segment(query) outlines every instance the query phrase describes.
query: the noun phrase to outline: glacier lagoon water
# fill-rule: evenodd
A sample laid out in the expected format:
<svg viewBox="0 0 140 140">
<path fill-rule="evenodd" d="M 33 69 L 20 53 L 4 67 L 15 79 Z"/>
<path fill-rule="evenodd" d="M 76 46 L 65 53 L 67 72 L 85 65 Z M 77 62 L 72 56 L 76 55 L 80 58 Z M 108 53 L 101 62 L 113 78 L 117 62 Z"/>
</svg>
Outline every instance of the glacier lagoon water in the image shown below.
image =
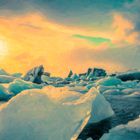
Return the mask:
<svg viewBox="0 0 140 140">
<path fill-rule="evenodd" d="M 113 117 L 107 119 L 95 124 L 90 124 L 86 126 L 82 132 L 79 137 L 79 139 L 84 140 L 88 140 L 86 139 L 90 137 L 94 140 L 99 140 L 103 134 L 108 132 L 109 130 L 110 129 L 121 124 L 127 124 L 129 121 L 134 120 L 138 118 L 140 114 L 140 96 L 138 97 L 126 97 L 122 95 L 105 95 L 105 98 L 109 101 L 111 105 L 113 110 L 114 110 L 115 114 Z"/>
</svg>

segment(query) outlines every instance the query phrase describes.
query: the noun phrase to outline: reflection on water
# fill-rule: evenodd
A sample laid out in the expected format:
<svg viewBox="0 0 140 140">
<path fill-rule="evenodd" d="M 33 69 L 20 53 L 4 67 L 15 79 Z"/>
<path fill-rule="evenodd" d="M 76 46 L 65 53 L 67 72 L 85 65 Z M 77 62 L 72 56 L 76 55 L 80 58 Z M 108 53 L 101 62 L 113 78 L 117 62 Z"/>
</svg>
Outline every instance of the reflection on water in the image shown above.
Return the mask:
<svg viewBox="0 0 140 140">
<path fill-rule="evenodd" d="M 109 129 L 114 127 L 120 124 L 125 124 L 132 120 L 133 120 L 139 117 L 140 113 L 140 97 L 127 97 L 115 95 L 109 96 L 110 95 L 106 96 L 106 99 L 110 102 L 113 109 L 116 115 L 110 118 L 100 122 L 101 123 L 87 125 L 80 135 L 78 139 L 85 140 L 90 137 L 94 139 L 95 140 L 99 140 L 100 137 L 105 133 L 109 131 Z"/>
</svg>

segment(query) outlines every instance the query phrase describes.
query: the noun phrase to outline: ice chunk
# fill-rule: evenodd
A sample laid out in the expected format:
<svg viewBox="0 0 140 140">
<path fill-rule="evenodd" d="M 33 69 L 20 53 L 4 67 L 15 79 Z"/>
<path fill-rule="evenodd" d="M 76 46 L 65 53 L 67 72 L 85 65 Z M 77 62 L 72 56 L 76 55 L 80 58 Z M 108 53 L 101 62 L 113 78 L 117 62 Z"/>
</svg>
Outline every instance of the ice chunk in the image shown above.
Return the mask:
<svg viewBox="0 0 140 140">
<path fill-rule="evenodd" d="M 73 71 L 71 69 L 67 77 L 69 78 L 72 77 L 73 73 Z"/>
<path fill-rule="evenodd" d="M 11 76 L 5 75 L 0 75 L 0 83 L 9 83 L 11 82 L 16 78 Z"/>
<path fill-rule="evenodd" d="M 137 91 L 135 92 L 134 92 L 128 95 L 123 96 L 125 97 L 140 97 L 140 90 L 139 92 Z"/>
<path fill-rule="evenodd" d="M 121 84 L 121 80 L 117 78 L 113 77 L 107 77 L 105 78 L 104 78 L 100 80 L 98 80 L 96 84 L 98 85 L 109 86 L 116 86 L 120 84 Z"/>
<path fill-rule="evenodd" d="M 125 94 L 130 94 L 134 92 L 140 92 L 140 88 L 127 88 L 121 91 Z"/>
<path fill-rule="evenodd" d="M 80 77 L 81 80 L 86 80 L 87 78 L 87 76 L 85 75 L 83 75 L 81 76 Z"/>
<path fill-rule="evenodd" d="M 10 83 L 8 88 L 9 92 L 16 94 L 15 95 L 19 93 L 24 90 L 38 88 L 40 88 L 38 89 L 42 88 L 42 85 L 34 84 L 35 83 L 25 81 L 20 79 L 17 79 L 15 80 L 11 83 Z"/>
<path fill-rule="evenodd" d="M 21 93 L 16 96 L 10 100 L 5 108 L 1 108 L 0 127 L 0 139 L 3 140 L 10 140 L 8 139 L 17 140 L 72 140 L 76 140 L 78 136 L 88 122 L 91 116 L 91 118 L 94 123 L 94 117 L 97 122 L 98 121 L 108 116 L 103 117 L 103 112 L 107 112 L 108 107 L 105 105 L 107 102 L 102 95 L 101 95 L 94 89 L 90 90 L 88 93 L 83 95 L 77 92 L 67 90 L 67 87 L 61 88 L 56 88 L 48 86 L 42 89 L 38 89 L 28 90 Z M 90 113 L 94 110 L 94 114 Z M 99 113 L 102 113 L 100 118 Z"/>
<path fill-rule="evenodd" d="M 136 80 L 140 80 L 140 70 L 133 70 L 135 71 L 130 71 L 122 73 L 117 74 L 116 77 L 122 80 L 123 81 Z"/>
<path fill-rule="evenodd" d="M 140 88 L 140 81 L 138 84 L 137 82 L 136 88 Z"/>
<path fill-rule="evenodd" d="M 13 74 L 12 75 L 12 76 L 17 78 L 21 78 L 22 74 L 23 73 L 15 73 Z"/>
<path fill-rule="evenodd" d="M 140 118 L 139 118 L 135 120 L 128 123 L 129 124 L 124 125 L 120 125 L 110 130 L 108 134 L 104 134 L 100 140 L 140 140 Z"/>
<path fill-rule="evenodd" d="M 95 123 L 100 122 L 100 121 L 110 117 L 114 115 L 114 111 L 112 109 L 110 105 L 106 100 L 102 94 L 99 94 L 98 91 L 95 92 L 95 89 L 96 88 L 93 88 L 89 90 L 88 94 L 93 93 L 91 94 L 96 93 L 96 92 L 98 93 L 98 96 L 97 96 L 95 100 L 92 104 L 92 108 L 91 117 L 89 121 L 89 123 Z"/>
<path fill-rule="evenodd" d="M 122 92 L 118 89 L 108 89 L 110 90 L 105 90 L 107 91 L 103 92 L 103 94 L 108 95 L 122 95 L 124 93 Z"/>
<path fill-rule="evenodd" d="M 42 82 L 49 84 L 52 84 L 54 80 L 48 76 L 44 75 L 42 75 L 41 78 Z"/>
<path fill-rule="evenodd" d="M 10 94 L 6 88 L 2 85 L 0 85 L 0 101 L 6 101 L 10 99 L 13 95 L 14 94 Z"/>
<path fill-rule="evenodd" d="M 70 91 L 74 91 L 82 93 L 84 93 L 88 92 L 88 89 L 86 87 L 82 86 L 73 86 L 75 87 L 70 87 L 69 89 Z"/>
<path fill-rule="evenodd" d="M 0 75 L 8 76 L 17 77 L 15 78 L 20 78 L 22 74 L 20 73 L 18 73 L 10 74 L 5 71 L 6 70 L 0 69 Z"/>
<path fill-rule="evenodd" d="M 80 78 L 83 76 L 86 76 L 88 80 L 89 79 L 94 79 L 96 77 L 102 77 L 106 76 L 106 71 L 104 69 L 96 68 L 88 68 L 87 72 L 85 73 L 83 73 L 79 74 Z"/>
<path fill-rule="evenodd" d="M 96 84 L 94 83 L 90 83 L 86 85 L 87 90 L 88 89 L 92 89 L 91 88 L 96 86 Z"/>
<path fill-rule="evenodd" d="M 51 77 L 44 75 L 43 76 L 42 74 L 41 79 L 43 83 L 51 84 L 56 83 L 57 85 L 57 82 L 62 82 L 64 80 L 62 78 L 58 77 Z"/>
<path fill-rule="evenodd" d="M 63 80 L 59 81 L 54 82 L 56 83 L 51 84 L 56 87 L 63 87 L 69 84 L 70 84 L 70 82 L 66 80 Z"/>
<path fill-rule="evenodd" d="M 80 96 L 80 93 L 76 96 L 75 93 L 69 94 L 68 95 L 66 89 L 56 89 L 52 88 L 46 89 L 42 90 L 42 92 L 39 90 L 26 91 L 10 101 L 6 108 L 2 110 L 1 115 L 3 116 L 0 120 L 0 139 L 5 140 L 13 139 L 16 140 L 25 140 L 23 139 L 30 140 L 32 139 L 37 140 L 57 140 L 55 139 L 62 140 L 75 140 L 77 137 L 77 131 L 79 135 L 79 133 L 85 125 L 87 122 L 90 115 L 89 114 L 91 109 L 90 102 L 83 102 L 78 104 L 80 105 L 70 104 L 66 104 L 66 102 L 76 99 L 76 97 Z M 63 90 L 65 91 L 63 94 Z M 10 124 L 9 126 L 9 122 L 10 120 Z"/>
<path fill-rule="evenodd" d="M 73 74 L 75 75 L 72 75 L 71 79 L 72 77 L 72 80 L 79 80 L 79 76 L 77 74 Z"/>
<path fill-rule="evenodd" d="M 139 81 L 125 81 L 127 82 L 122 82 L 122 86 L 126 88 L 135 88 L 137 86 L 138 82 Z"/>
<path fill-rule="evenodd" d="M 87 84 L 87 82 L 82 80 L 80 80 L 79 83 L 76 84 L 76 86 L 86 86 Z"/>
<path fill-rule="evenodd" d="M 116 89 L 116 86 L 106 86 L 100 85 L 96 88 L 102 93 L 105 92 L 107 90 L 111 90 Z"/>
</svg>

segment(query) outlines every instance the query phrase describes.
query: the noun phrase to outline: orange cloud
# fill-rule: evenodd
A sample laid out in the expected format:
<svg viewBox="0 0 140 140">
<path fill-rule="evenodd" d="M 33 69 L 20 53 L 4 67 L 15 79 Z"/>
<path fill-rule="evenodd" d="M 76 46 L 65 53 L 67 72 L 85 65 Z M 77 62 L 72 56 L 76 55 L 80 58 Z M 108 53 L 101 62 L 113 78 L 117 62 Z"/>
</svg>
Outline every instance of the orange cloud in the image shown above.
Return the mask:
<svg viewBox="0 0 140 140">
<path fill-rule="evenodd" d="M 78 48 L 87 48 L 94 49 L 96 53 L 96 51 L 101 51 L 108 48 L 106 44 L 97 49 L 93 45 L 88 43 L 88 41 L 72 37 L 73 34 L 80 34 L 89 36 L 93 36 L 109 38 L 112 40 L 119 41 L 125 40 L 131 43 L 133 43 L 137 34 L 133 32 L 133 34 L 126 36 L 125 30 L 129 29 L 133 29 L 133 25 L 122 17 L 117 14 L 114 18 L 114 22 L 112 31 L 104 32 L 98 31 L 97 29 L 89 30 L 82 29 L 74 27 L 67 27 L 50 21 L 40 14 L 38 13 L 31 13 L 33 14 L 22 15 L 14 17 L 6 18 L 4 17 L 0 17 L 0 39 L 3 38 L 6 43 L 5 49 L 9 53 L 5 53 L 4 52 L 5 56 L 4 60 L 0 59 L 0 63 L 3 68 L 10 72 L 14 72 L 19 71 L 24 73 L 31 68 L 37 65 L 43 64 L 45 66 L 46 70 L 51 72 L 56 75 L 66 75 L 71 67 L 75 71 L 79 72 L 86 69 L 92 65 L 93 66 L 95 64 L 99 66 L 106 66 L 106 68 L 111 69 L 111 66 L 115 67 L 115 64 L 109 65 L 109 62 L 102 62 L 97 64 L 96 61 L 90 60 L 90 59 L 86 62 L 80 63 L 78 64 L 72 57 L 74 56 L 71 54 L 69 55 L 69 59 L 66 55 L 70 52 Z"/>
<path fill-rule="evenodd" d="M 91 47 L 86 41 L 73 38 L 72 35 L 76 33 L 76 32 L 81 33 L 88 34 L 88 32 L 86 31 L 75 28 L 71 28 L 59 25 L 55 23 L 49 21 L 41 15 L 39 14 L 30 14 L 28 15 L 20 16 L 16 17 L 12 17 L 7 19 L 3 17 L 0 17 L 0 36 L 1 36 L 6 39 L 5 40 L 7 45 L 5 46 L 8 51 L 8 55 L 6 55 L 4 61 L 1 61 L 1 66 L 11 72 L 19 71 L 24 72 L 36 65 L 42 64 L 43 63 L 46 67 L 46 69 L 56 74 L 62 74 L 62 65 L 64 70 L 68 69 L 68 65 L 64 58 L 63 58 L 62 54 L 67 52 L 79 46 Z"/>
<path fill-rule="evenodd" d="M 113 35 L 114 39 L 113 41 L 114 43 L 121 42 L 132 44 L 136 44 L 137 42 L 138 32 L 134 31 L 133 32 L 134 28 L 135 28 L 133 23 L 127 19 L 123 17 L 123 16 L 119 14 L 115 14 L 114 17 L 112 27 L 113 31 Z"/>
</svg>

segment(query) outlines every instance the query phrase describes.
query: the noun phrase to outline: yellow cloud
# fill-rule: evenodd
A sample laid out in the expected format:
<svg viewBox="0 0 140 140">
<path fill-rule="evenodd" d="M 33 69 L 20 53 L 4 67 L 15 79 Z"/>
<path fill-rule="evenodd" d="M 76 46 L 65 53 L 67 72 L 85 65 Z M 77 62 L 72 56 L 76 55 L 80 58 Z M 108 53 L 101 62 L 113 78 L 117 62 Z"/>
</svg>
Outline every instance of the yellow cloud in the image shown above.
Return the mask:
<svg viewBox="0 0 140 140">
<path fill-rule="evenodd" d="M 113 27 L 112 31 L 104 32 L 98 31 L 97 29 L 89 30 L 82 29 L 74 27 L 67 27 L 63 25 L 60 25 L 51 21 L 50 21 L 40 14 L 38 13 L 33 13 L 31 14 L 7 18 L 5 17 L 0 17 L 0 39 L 3 38 L 6 43 L 5 47 L 8 52 L 3 60 L 0 59 L 0 63 L 3 68 L 10 72 L 14 72 L 19 71 L 24 73 L 31 68 L 37 65 L 43 64 L 47 70 L 51 72 L 56 75 L 66 75 L 71 67 L 75 71 L 79 72 L 86 69 L 92 65 L 105 66 L 111 69 L 111 65 L 103 62 L 97 64 L 94 60 L 90 60 L 85 63 L 81 65 L 82 64 L 75 63 L 75 59 L 72 59 L 72 54 L 70 54 L 69 58 L 65 56 L 69 52 L 76 49 L 81 47 L 95 49 L 95 51 L 100 51 L 109 47 L 105 44 L 97 49 L 93 45 L 88 43 L 88 41 L 72 37 L 74 34 L 78 34 L 90 36 L 105 37 L 118 42 L 124 40 L 128 41 L 130 43 L 134 42 L 137 35 L 134 31 L 132 35 L 127 36 L 125 31 L 128 30 L 133 29 L 133 24 L 128 21 L 119 15 L 115 15 L 114 20 Z M 115 64 L 112 64 L 114 68 Z"/>
<path fill-rule="evenodd" d="M 5 57 L 4 61 L 1 61 L 1 66 L 11 72 L 19 71 L 24 72 L 36 65 L 42 64 L 43 63 L 46 67 L 46 69 L 56 74 L 62 74 L 62 64 L 64 68 L 64 72 L 67 68 L 68 70 L 68 65 L 64 58 L 63 58 L 62 54 L 67 52 L 77 47 L 82 45 L 83 46 L 90 47 L 86 41 L 73 38 L 72 35 L 76 33 L 76 32 L 81 33 L 88 34 L 88 32 L 86 31 L 81 31 L 80 29 L 74 28 L 65 27 L 49 21 L 41 15 L 39 14 L 30 14 L 28 15 L 20 16 L 16 17 L 12 17 L 7 19 L 3 17 L 0 17 L 0 36 L 1 36 L 6 39 L 5 40 L 7 45 L 8 52 L 9 52 L 7 56 Z"/>
</svg>

